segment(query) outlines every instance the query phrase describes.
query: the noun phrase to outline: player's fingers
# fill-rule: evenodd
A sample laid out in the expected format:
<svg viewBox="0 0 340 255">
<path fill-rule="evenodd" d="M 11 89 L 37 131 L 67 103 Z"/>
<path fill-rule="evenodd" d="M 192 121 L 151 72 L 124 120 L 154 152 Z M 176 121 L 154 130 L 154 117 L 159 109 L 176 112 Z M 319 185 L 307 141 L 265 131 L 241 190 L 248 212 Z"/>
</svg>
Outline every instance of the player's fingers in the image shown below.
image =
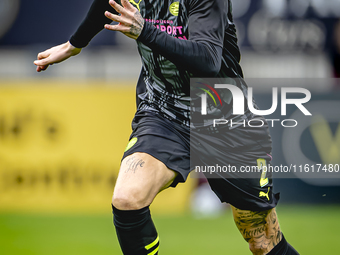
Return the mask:
<svg viewBox="0 0 340 255">
<path fill-rule="evenodd" d="M 136 8 L 127 0 L 121 0 L 122 6 L 127 9 L 131 11 L 135 11 Z"/>
<path fill-rule="evenodd" d="M 120 32 L 121 32 L 128 35 L 128 37 L 131 31 L 129 30 L 132 30 L 128 27 L 122 27 L 121 29 L 120 27 Z"/>
<path fill-rule="evenodd" d="M 45 50 L 47 51 L 42 52 L 37 55 L 37 59 L 40 60 L 48 57 L 50 54 L 49 50 Z"/>
<path fill-rule="evenodd" d="M 114 21 L 119 22 L 119 23 L 127 26 L 131 26 L 132 25 L 132 21 L 128 19 L 125 17 L 112 14 L 113 13 L 106 12 L 105 15 L 107 17 Z"/>
<path fill-rule="evenodd" d="M 57 62 L 54 57 L 49 56 L 49 57 L 39 60 L 34 61 L 34 64 L 38 66 L 44 66 L 52 64 Z"/>
<path fill-rule="evenodd" d="M 48 65 L 44 66 L 37 66 L 36 71 L 38 72 L 45 71 L 48 67 Z"/>
<path fill-rule="evenodd" d="M 41 66 L 40 69 L 44 71 L 45 70 L 50 66 L 48 65 L 44 65 L 46 66 Z"/>
<path fill-rule="evenodd" d="M 125 26 L 119 25 L 110 25 L 106 24 L 105 27 L 107 29 L 113 31 L 118 31 L 124 33 L 126 33 L 130 32 L 130 28 Z"/>
<path fill-rule="evenodd" d="M 48 64 L 46 60 L 47 59 L 44 59 L 40 60 L 35 60 L 33 63 L 38 66 L 43 66 Z"/>
<path fill-rule="evenodd" d="M 105 27 L 105 29 L 113 31 L 120 31 L 119 26 L 120 25 L 111 25 L 107 24 L 103 27 Z"/>
<path fill-rule="evenodd" d="M 117 12 L 122 14 L 125 13 L 126 13 L 126 12 L 123 7 L 114 1 L 112 0 L 110 0 L 109 3 Z"/>
<path fill-rule="evenodd" d="M 107 11 L 105 12 L 105 16 L 113 21 L 120 22 L 121 22 L 122 18 L 122 17 L 111 13 Z"/>
<path fill-rule="evenodd" d="M 46 66 L 37 66 L 36 69 L 37 72 L 45 71 L 47 69 L 49 65 L 44 65 Z"/>
</svg>

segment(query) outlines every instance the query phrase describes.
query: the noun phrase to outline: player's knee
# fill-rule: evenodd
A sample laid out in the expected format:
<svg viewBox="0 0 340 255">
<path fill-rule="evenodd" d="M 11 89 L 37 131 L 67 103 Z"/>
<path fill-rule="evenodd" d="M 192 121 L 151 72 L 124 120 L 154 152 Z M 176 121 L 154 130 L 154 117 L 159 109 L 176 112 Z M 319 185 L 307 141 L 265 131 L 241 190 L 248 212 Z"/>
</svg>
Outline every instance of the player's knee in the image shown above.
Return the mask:
<svg viewBox="0 0 340 255">
<path fill-rule="evenodd" d="M 148 199 L 147 197 L 143 195 L 143 193 L 137 190 L 119 191 L 119 190 L 114 192 L 112 199 L 112 203 L 115 208 L 122 210 L 137 210 L 149 205 Z"/>
</svg>

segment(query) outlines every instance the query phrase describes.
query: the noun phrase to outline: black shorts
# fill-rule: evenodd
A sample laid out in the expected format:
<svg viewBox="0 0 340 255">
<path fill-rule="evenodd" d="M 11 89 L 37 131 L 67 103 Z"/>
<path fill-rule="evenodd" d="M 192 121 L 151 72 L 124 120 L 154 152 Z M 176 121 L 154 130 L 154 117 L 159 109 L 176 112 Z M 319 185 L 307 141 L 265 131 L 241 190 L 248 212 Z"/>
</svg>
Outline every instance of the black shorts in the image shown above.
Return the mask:
<svg viewBox="0 0 340 255">
<path fill-rule="evenodd" d="M 240 171 L 242 167 L 257 166 L 260 164 L 269 164 L 270 160 L 271 141 L 267 129 L 248 130 L 243 128 L 230 130 L 222 130 L 224 134 L 204 131 L 192 131 L 188 128 L 175 123 L 167 119 L 156 113 L 150 112 L 141 112 L 136 114 L 132 124 L 133 131 L 130 137 L 130 141 L 124 153 L 123 158 L 136 152 L 144 152 L 163 162 L 168 168 L 176 171 L 178 175 L 171 186 L 174 187 L 180 182 L 185 182 L 190 172 L 193 170 L 197 171 L 198 168 L 207 169 L 203 167 L 211 166 L 230 167 L 235 171 L 223 172 L 200 171 L 205 174 L 212 189 L 222 202 L 226 202 L 242 210 L 261 211 L 270 209 L 276 206 L 279 198 L 279 194 L 273 194 L 272 176 L 268 174 L 265 175 L 261 172 L 249 174 L 248 172 Z"/>
</svg>

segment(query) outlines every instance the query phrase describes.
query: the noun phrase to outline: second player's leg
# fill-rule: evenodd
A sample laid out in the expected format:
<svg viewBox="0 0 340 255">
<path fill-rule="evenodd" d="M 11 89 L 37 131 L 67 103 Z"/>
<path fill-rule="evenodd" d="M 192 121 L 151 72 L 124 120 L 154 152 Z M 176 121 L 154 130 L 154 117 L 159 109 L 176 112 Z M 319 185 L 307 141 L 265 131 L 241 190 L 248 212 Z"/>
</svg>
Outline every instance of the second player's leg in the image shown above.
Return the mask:
<svg viewBox="0 0 340 255">
<path fill-rule="evenodd" d="M 269 210 L 256 212 L 252 211 L 242 210 L 232 207 L 234 219 L 237 227 L 241 233 L 244 239 L 249 243 L 249 247 L 252 253 L 257 255 L 268 254 L 281 240 L 282 236 L 275 208 Z"/>
</svg>

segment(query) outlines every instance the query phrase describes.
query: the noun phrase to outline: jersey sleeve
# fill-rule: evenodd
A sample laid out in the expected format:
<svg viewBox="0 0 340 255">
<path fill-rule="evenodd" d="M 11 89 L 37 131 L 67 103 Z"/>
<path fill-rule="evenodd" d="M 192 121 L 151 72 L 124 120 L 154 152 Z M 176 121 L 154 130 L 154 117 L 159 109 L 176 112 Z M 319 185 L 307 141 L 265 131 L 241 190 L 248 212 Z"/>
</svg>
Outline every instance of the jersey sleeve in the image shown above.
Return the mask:
<svg viewBox="0 0 340 255">
<path fill-rule="evenodd" d="M 228 0 L 195 0 L 190 2 L 189 8 L 189 32 L 190 40 L 200 42 L 204 42 L 208 41 L 219 47 L 223 48 L 223 43 L 225 31 L 228 26 Z"/>
<path fill-rule="evenodd" d="M 194 75 L 205 76 L 213 76 L 217 75 L 221 67 L 223 44 L 225 31 L 228 25 L 228 0 L 194 0 L 189 2 L 189 22 L 188 27 L 189 33 L 188 40 L 181 40 L 162 32 L 149 23 L 145 23 L 144 27 L 141 34 L 137 40 L 149 47 L 153 50 L 158 52 L 172 62 L 190 72 Z"/>
<path fill-rule="evenodd" d="M 104 15 L 105 11 L 110 11 L 111 13 L 118 14 L 110 5 L 108 0 L 94 0 L 85 18 L 78 28 L 76 32 L 74 33 L 70 39 L 70 43 L 74 46 L 78 48 L 82 48 L 87 46 L 88 44 L 97 33 L 104 29 L 104 25 L 113 22 Z"/>
</svg>

